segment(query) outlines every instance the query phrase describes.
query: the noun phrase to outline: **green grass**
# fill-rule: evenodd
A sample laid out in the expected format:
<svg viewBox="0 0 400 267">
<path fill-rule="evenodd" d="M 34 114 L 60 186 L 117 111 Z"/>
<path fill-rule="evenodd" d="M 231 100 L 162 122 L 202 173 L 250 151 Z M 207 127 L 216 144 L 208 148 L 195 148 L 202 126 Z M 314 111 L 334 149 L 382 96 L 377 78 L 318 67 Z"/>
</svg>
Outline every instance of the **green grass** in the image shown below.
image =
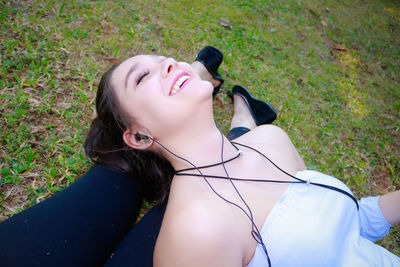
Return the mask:
<svg viewBox="0 0 400 267">
<path fill-rule="evenodd" d="M 233 106 L 224 94 L 237 82 L 247 87 L 258 96 L 269 100 L 278 108 L 279 116 L 275 123 L 287 131 L 309 167 L 338 177 L 349 185 L 358 197 L 400 189 L 400 6 L 397 0 L 331 1 L 306 0 L 302 1 L 209 1 L 34 1 L 2 1 L 0 8 L 0 110 L 2 115 L 0 122 L 1 139 L 0 158 L 1 171 L 0 190 L 0 219 L 4 219 L 66 187 L 85 172 L 91 165 L 83 153 L 82 144 L 93 113 L 96 88 L 100 76 L 113 59 L 121 59 L 141 53 L 154 53 L 172 56 L 179 60 L 192 61 L 199 49 L 206 45 L 213 45 L 221 49 L 225 56 L 221 71 L 226 81 L 215 107 L 217 120 L 223 130 L 227 131 Z M 380 243 L 400 256 L 400 230 L 398 226 Z M 223 28 L 217 21 L 221 18 L 229 19 L 232 29 Z"/>
</svg>

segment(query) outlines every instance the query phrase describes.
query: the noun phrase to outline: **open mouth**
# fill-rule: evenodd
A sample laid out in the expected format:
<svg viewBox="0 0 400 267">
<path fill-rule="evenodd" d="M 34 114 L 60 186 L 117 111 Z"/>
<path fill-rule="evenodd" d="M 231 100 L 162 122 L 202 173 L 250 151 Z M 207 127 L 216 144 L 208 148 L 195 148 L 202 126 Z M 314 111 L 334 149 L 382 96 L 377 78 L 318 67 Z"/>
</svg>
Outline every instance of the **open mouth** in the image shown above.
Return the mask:
<svg viewBox="0 0 400 267">
<path fill-rule="evenodd" d="M 184 73 L 179 74 L 176 78 L 174 83 L 171 89 L 169 94 L 170 96 L 175 94 L 179 92 L 187 83 L 191 78 L 188 74 L 184 72 Z"/>
</svg>

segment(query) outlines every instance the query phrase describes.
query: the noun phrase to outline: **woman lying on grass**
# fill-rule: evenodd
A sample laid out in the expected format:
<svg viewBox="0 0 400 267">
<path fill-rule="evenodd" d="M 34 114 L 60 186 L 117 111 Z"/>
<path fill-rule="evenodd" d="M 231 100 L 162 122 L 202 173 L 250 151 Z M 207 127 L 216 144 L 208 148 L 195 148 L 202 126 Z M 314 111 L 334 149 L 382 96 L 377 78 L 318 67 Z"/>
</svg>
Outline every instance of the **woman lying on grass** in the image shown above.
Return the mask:
<svg viewBox="0 0 400 267">
<path fill-rule="evenodd" d="M 157 236 L 159 232 L 166 205 L 165 199 L 156 205 L 137 223 L 137 218 L 145 195 L 150 202 L 157 197 L 162 179 L 149 183 L 153 173 L 143 169 L 139 163 L 131 159 L 124 149 L 103 149 L 116 134 L 109 134 L 111 128 L 97 127 L 99 122 L 95 120 L 85 143 L 85 151 L 92 156 L 96 164 L 86 173 L 65 189 L 37 204 L 30 207 L 0 223 L 0 266 L 142 266 L 140 267 L 153 266 L 153 252 Z M 223 53 L 210 45 L 199 51 L 192 66 L 201 78 L 213 83 L 215 95 L 224 82 L 217 71 L 223 59 Z M 266 102 L 253 100 L 253 104 L 265 108 L 260 112 L 268 116 L 263 118 L 265 123 L 271 123 L 276 117 L 276 111 Z M 235 110 L 233 119 L 239 122 L 250 115 L 248 109 Z M 229 133 L 232 138 L 244 133 L 248 128 L 239 128 Z M 122 138 L 117 127 L 116 143 L 121 143 Z"/>
<path fill-rule="evenodd" d="M 349 189 L 337 179 L 319 172 L 306 170 L 304 163 L 285 132 L 276 126 L 266 125 L 255 127 L 262 118 L 257 117 L 258 111 L 251 108 L 252 98 L 243 87 L 235 87 L 233 91 L 235 102 L 242 101 L 235 108 L 246 108 L 248 103 L 254 121 L 247 123 L 252 130 L 231 142 L 220 132 L 214 121 L 212 107 L 213 86 L 199 77 L 190 65 L 161 56 L 141 55 L 126 60 L 108 71 L 102 78 L 97 97 L 97 117 L 91 128 L 103 132 L 93 145 L 93 157 L 100 158 L 107 154 L 103 151 L 126 149 L 124 159 L 131 159 L 134 164 L 148 171 L 152 180 L 142 182 L 153 189 L 152 193 L 165 194 L 170 185 L 167 207 L 154 253 L 154 266 L 368 266 L 392 266 L 400 264 L 400 259 L 385 249 L 373 243 L 387 233 L 392 225 L 400 222 L 400 190 L 381 197 L 372 197 L 356 200 Z"/>
<path fill-rule="evenodd" d="M 244 265 L 267 266 L 270 259 L 273 266 L 310 265 L 397 265 L 399 258 L 371 242 L 385 235 L 391 225 L 399 221 L 399 192 L 376 198 L 366 198 L 354 203 L 347 187 L 335 179 L 317 172 L 305 171 L 304 164 L 285 133 L 277 127 L 264 125 L 272 122 L 276 117 L 276 112 L 268 102 L 255 100 L 245 88 L 238 86 L 233 87 L 234 113 L 228 139 L 254 148 L 229 143 L 221 136 L 212 119 L 210 82 L 215 87 L 212 93 L 216 94 L 223 81 L 217 71 L 222 59 L 222 52 L 207 46 L 199 54 L 192 66 L 204 81 L 200 80 L 187 64 L 156 56 L 143 56 L 132 58 L 113 68 L 104 75 L 99 86 L 97 101 L 98 118 L 94 120 L 85 144 L 85 150 L 97 164 L 85 175 L 67 188 L 52 197 L 17 214 L 0 224 L 0 265 L 13 266 L 152 266 L 154 247 L 167 204 L 166 198 L 153 208 L 132 229 L 143 195 L 152 200 L 166 194 L 172 179 L 168 208 L 155 254 L 155 265 L 186 266 L 208 265 L 227 266 Z M 166 148 L 190 161 L 180 160 L 168 152 Z M 271 163 L 275 162 L 290 173 L 284 174 Z M 174 168 L 195 168 L 185 171 L 175 172 Z M 339 189 L 325 188 L 321 183 L 333 185 Z M 270 158 L 271 162 L 252 148 L 258 150 Z M 199 165 L 218 163 L 204 168 Z M 294 174 L 304 181 L 289 177 Z M 299 182 L 287 185 L 286 181 Z M 243 152 L 238 153 L 235 146 Z"/>
</svg>

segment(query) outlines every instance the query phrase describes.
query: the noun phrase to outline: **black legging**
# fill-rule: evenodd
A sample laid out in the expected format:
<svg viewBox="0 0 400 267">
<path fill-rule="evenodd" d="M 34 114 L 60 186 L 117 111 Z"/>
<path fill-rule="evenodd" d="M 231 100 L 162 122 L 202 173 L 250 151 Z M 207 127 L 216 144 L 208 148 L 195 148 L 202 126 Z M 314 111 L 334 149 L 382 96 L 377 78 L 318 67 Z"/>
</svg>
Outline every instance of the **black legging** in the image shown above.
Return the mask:
<svg viewBox="0 0 400 267">
<path fill-rule="evenodd" d="M 67 188 L 42 202 L 23 211 L 0 223 L 0 266 L 102 266 L 152 266 L 153 253 L 155 244 L 161 225 L 167 202 L 165 201 L 156 205 L 132 228 L 141 206 L 142 200 L 140 187 L 124 173 L 119 173 L 112 169 L 101 165 L 95 165 L 81 178 Z M 228 134 L 229 139 L 233 139 L 249 131 L 247 128 L 240 127 L 232 130 Z"/>
</svg>

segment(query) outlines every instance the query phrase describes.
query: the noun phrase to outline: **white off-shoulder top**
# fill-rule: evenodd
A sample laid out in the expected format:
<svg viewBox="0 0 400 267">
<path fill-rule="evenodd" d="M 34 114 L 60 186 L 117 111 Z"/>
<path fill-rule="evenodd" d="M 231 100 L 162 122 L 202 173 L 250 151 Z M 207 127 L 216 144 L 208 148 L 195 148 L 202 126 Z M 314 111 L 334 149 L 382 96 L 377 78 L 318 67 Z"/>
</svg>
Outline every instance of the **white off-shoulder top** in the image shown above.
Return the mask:
<svg viewBox="0 0 400 267">
<path fill-rule="evenodd" d="M 359 200 L 359 210 L 351 198 L 341 193 L 328 189 L 306 184 L 290 184 L 275 205 L 266 219 L 260 232 L 267 249 L 273 267 L 282 266 L 286 267 L 295 266 L 352 266 L 400 266 L 400 258 L 382 247 L 373 243 L 385 235 L 391 227 L 382 214 L 378 204 L 378 197 L 370 197 Z M 351 193 L 350 189 L 343 183 L 334 177 L 315 171 L 307 170 L 296 173 L 296 177 L 313 182 L 331 185 Z M 269 266 L 262 246 L 258 244 L 252 259 L 247 267 Z"/>
</svg>

